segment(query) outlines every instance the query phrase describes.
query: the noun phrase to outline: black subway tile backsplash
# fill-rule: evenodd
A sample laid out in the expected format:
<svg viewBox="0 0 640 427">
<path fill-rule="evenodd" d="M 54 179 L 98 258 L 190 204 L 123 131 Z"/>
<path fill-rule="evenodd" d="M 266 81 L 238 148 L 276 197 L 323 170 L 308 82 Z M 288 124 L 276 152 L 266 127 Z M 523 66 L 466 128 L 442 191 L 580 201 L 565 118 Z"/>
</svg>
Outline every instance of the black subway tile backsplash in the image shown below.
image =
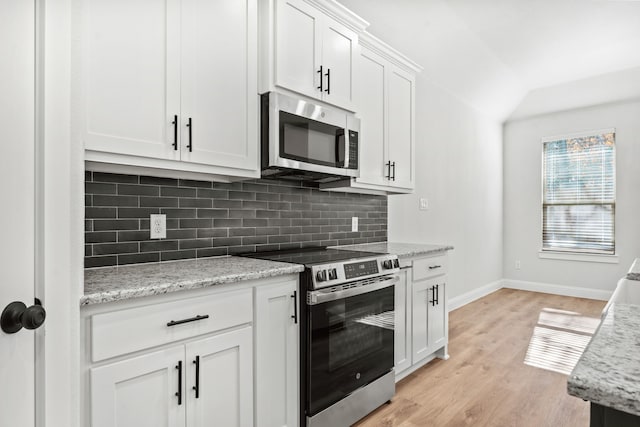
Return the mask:
<svg viewBox="0 0 640 427">
<path fill-rule="evenodd" d="M 105 173 L 86 171 L 85 179 L 85 267 L 98 267 L 226 255 L 245 252 L 365 243 L 385 241 L 387 236 L 387 197 L 334 192 L 319 191 L 313 184 L 273 180 L 255 180 L 227 183 Z M 149 214 L 167 214 L 167 239 L 151 240 Z M 351 232 L 351 216 L 357 216 L 359 220 L 359 232 Z"/>
</svg>

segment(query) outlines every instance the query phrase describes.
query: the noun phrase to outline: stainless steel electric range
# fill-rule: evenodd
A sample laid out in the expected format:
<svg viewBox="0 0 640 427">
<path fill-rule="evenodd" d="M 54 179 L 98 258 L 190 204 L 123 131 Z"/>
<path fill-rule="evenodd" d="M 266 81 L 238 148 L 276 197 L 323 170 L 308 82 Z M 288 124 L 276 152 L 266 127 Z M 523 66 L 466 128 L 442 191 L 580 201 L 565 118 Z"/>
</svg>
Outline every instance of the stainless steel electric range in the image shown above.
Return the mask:
<svg viewBox="0 0 640 427">
<path fill-rule="evenodd" d="M 243 254 L 251 257 L 305 265 L 305 271 L 301 274 L 300 287 L 301 301 L 300 305 L 301 379 L 301 426 L 316 427 L 347 427 L 390 400 L 395 393 L 394 354 L 394 285 L 398 280 L 399 264 L 397 256 L 358 251 L 320 248 Z"/>
</svg>

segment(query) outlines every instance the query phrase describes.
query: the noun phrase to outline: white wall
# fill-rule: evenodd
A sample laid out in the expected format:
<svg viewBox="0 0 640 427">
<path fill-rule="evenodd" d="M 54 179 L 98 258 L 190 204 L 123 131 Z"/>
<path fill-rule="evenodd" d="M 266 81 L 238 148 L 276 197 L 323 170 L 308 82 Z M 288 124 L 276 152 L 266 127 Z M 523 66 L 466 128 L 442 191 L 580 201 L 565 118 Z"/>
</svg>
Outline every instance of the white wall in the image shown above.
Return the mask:
<svg viewBox="0 0 640 427">
<path fill-rule="evenodd" d="M 518 280 L 598 290 L 613 290 L 618 279 L 626 273 L 634 258 L 640 255 L 640 101 L 625 101 L 560 112 L 507 122 L 504 127 L 504 275 L 507 280 Z M 538 258 L 541 242 L 541 137 L 612 127 L 616 128 L 617 172 L 616 228 L 616 251 L 619 256 L 619 264 L 614 264 L 543 259 Z M 546 94 L 551 98 L 559 96 L 563 89 L 559 87 L 559 92 Z M 521 260 L 521 270 L 515 270 L 515 259 Z"/>
<path fill-rule="evenodd" d="M 370 22 L 369 31 L 424 67 L 424 71 L 417 76 L 416 111 L 416 189 L 412 195 L 389 196 L 388 241 L 449 244 L 456 248 L 450 254 L 451 264 L 447 297 L 453 298 L 500 280 L 502 276 L 502 117 L 506 117 L 525 93 L 513 74 L 488 51 L 453 13 L 445 1 L 420 2 L 405 0 L 399 3 L 382 0 L 340 0 L 344 5 Z M 430 208 L 426 212 L 418 209 L 420 196 L 429 198 Z M 428 16 L 438 16 L 438 20 L 424 21 Z M 452 51 L 465 52 L 455 57 Z"/>
<path fill-rule="evenodd" d="M 451 264 L 448 297 L 453 298 L 502 279 L 502 128 L 498 121 L 488 118 L 465 104 L 447 92 L 431 84 L 429 77 L 423 73 L 417 78 L 416 111 L 416 188 L 414 194 L 389 196 L 389 241 L 452 244 L 456 249 L 450 253 Z M 418 207 L 421 196 L 428 198 L 430 207 L 428 211 L 420 211 Z"/>
</svg>

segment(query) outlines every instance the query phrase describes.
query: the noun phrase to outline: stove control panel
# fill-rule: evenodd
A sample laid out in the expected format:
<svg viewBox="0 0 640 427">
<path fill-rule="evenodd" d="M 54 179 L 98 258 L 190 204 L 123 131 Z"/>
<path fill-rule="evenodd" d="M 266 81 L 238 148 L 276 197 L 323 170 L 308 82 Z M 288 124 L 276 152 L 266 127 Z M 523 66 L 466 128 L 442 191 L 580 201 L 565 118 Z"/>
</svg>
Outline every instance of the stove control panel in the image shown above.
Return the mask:
<svg viewBox="0 0 640 427">
<path fill-rule="evenodd" d="M 382 255 L 378 256 L 358 259 L 353 259 L 341 262 L 313 265 L 311 269 L 312 288 L 315 289 L 341 285 L 351 281 L 395 273 L 399 270 L 399 262 L 397 256 L 393 255 Z"/>
<path fill-rule="evenodd" d="M 379 272 L 377 260 L 371 260 L 369 261 L 365 261 L 353 263 L 345 264 L 344 266 L 345 274 L 345 278 L 349 279 L 376 274 Z M 383 261 L 383 264 L 387 262 L 388 261 Z"/>
</svg>

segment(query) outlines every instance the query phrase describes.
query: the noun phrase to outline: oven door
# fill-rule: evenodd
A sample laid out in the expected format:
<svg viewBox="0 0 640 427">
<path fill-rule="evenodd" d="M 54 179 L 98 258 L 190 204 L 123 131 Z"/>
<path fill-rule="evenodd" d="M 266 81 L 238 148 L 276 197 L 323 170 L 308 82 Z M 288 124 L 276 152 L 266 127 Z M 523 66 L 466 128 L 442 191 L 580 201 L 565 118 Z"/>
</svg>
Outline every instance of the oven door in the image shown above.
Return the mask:
<svg viewBox="0 0 640 427">
<path fill-rule="evenodd" d="M 335 403 L 361 387 L 387 373 L 393 368 L 394 360 L 394 283 L 398 280 L 395 276 L 375 285 L 363 286 L 359 288 L 350 288 L 337 292 L 340 297 L 316 298 L 315 301 L 323 301 L 314 304 L 313 292 L 309 292 L 308 319 L 308 333 L 306 366 L 307 372 L 306 415 L 310 417 Z M 366 291 L 367 287 L 375 290 Z"/>
</svg>

